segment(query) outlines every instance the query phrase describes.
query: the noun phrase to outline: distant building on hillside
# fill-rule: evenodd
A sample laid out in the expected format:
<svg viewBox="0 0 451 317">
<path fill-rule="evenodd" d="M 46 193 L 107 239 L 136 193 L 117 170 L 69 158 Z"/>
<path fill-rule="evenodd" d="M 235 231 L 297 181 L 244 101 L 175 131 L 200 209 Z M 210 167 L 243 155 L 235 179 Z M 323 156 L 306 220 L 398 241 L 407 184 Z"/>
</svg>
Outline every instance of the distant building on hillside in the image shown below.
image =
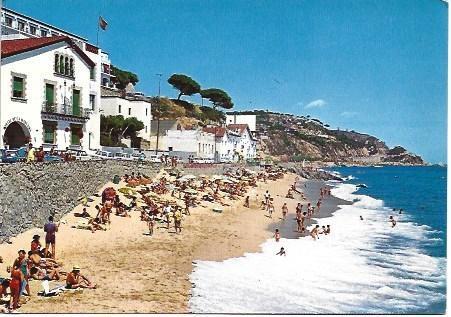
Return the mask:
<svg viewBox="0 0 451 317">
<path fill-rule="evenodd" d="M 246 114 L 242 114 L 239 112 L 227 112 L 226 115 L 226 123 L 227 125 L 232 124 L 247 124 L 249 128 L 253 135 L 255 135 L 256 131 L 256 115 L 252 114 L 250 115 Z"/>
</svg>

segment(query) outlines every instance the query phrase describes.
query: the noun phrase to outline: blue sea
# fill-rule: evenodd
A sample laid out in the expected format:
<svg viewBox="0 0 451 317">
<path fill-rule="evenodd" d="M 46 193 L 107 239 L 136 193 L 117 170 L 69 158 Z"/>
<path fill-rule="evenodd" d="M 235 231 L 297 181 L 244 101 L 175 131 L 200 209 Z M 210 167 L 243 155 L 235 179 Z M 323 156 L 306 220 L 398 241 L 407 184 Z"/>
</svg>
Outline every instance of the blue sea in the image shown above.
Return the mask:
<svg viewBox="0 0 451 317">
<path fill-rule="evenodd" d="M 444 314 L 446 309 L 446 167 L 351 167 L 332 169 L 345 178 L 345 182 L 328 182 L 333 188 L 331 194 L 351 203 L 339 207 L 332 217 L 318 220 L 320 225 L 331 224 L 332 234 L 315 241 L 309 237 L 297 239 L 282 239 L 278 243 L 271 239 L 261 244 L 261 252 L 247 254 L 220 262 L 198 261 L 190 278 L 194 286 L 190 303 L 190 311 L 200 313 L 338 313 L 345 314 L 349 313 Z M 283 245 L 287 252 L 287 257 L 273 256 Z M 392 228 L 388 216 L 393 216 L 398 223 Z M 366 188 L 356 186 L 364 183 Z"/>
</svg>

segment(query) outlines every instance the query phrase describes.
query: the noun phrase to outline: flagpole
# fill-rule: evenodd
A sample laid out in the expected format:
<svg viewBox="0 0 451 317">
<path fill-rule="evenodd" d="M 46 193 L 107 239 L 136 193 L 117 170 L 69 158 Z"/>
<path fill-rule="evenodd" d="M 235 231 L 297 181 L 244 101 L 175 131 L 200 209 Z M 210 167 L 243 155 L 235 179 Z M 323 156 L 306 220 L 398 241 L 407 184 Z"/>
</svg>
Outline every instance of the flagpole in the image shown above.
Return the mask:
<svg viewBox="0 0 451 317">
<path fill-rule="evenodd" d="M 98 16 L 97 31 L 97 37 L 96 46 L 99 47 L 99 37 L 100 21 L 100 11 Z"/>
</svg>

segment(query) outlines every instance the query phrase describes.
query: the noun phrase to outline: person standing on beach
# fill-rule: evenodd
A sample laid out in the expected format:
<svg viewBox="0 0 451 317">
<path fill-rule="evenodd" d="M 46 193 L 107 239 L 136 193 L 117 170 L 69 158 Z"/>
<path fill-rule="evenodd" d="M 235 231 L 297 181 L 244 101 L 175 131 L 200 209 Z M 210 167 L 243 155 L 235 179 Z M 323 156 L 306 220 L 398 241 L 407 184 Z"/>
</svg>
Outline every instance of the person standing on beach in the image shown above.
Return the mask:
<svg viewBox="0 0 451 317">
<path fill-rule="evenodd" d="M 321 199 L 318 199 L 317 204 L 316 203 L 318 214 L 320 211 L 321 203 Z"/>
<path fill-rule="evenodd" d="M 248 195 L 245 199 L 244 207 L 245 207 L 249 208 L 250 206 L 250 201 L 249 203 L 250 198 Z"/>
<path fill-rule="evenodd" d="M 51 244 L 52 248 L 51 256 L 54 260 L 56 256 L 55 251 L 55 243 L 56 237 L 55 233 L 57 232 L 59 227 L 59 223 L 57 224 L 56 224 L 52 221 L 54 220 L 53 216 L 49 216 L 48 221 L 49 222 L 45 224 L 44 228 L 44 232 L 46 232 L 45 243 L 46 241 L 46 255 L 48 255 L 49 247 Z"/>
<path fill-rule="evenodd" d="M 279 242 L 280 238 L 280 234 L 279 229 L 276 229 L 274 235 L 275 241 L 278 242 Z"/>
<path fill-rule="evenodd" d="M 391 216 L 389 217 L 389 221 L 392 225 L 392 227 L 393 229 L 396 225 L 396 221 L 393 216 Z"/>
<path fill-rule="evenodd" d="M 180 210 L 178 209 L 174 214 L 174 219 L 175 229 L 176 233 L 181 233 L 181 226 L 182 214 Z"/>
<path fill-rule="evenodd" d="M 265 201 L 266 206 L 267 206 L 269 205 L 270 195 L 268 190 L 267 190 L 264 195 Z"/>
<path fill-rule="evenodd" d="M 285 202 L 282 208 L 282 212 L 283 220 L 287 219 L 286 218 L 286 216 L 288 212 L 287 202 L 286 204 Z"/>
<path fill-rule="evenodd" d="M 268 210 L 269 218 L 272 218 L 272 214 L 274 211 L 274 206 L 272 202 L 270 201 L 268 205 Z"/>
</svg>

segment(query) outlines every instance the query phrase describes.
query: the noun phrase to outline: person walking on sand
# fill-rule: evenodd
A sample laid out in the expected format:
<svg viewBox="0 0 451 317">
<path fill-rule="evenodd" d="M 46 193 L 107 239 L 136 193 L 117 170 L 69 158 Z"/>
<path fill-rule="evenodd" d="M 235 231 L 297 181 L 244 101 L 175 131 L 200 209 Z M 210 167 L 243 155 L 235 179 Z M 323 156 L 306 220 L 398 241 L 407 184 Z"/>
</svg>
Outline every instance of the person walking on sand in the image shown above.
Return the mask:
<svg viewBox="0 0 451 317">
<path fill-rule="evenodd" d="M 274 237 L 276 242 L 279 242 L 280 238 L 280 234 L 279 229 L 275 229 Z"/>
<path fill-rule="evenodd" d="M 321 226 L 317 225 L 311 230 L 310 235 L 314 240 L 319 239 L 318 235 L 320 227 Z"/>
<path fill-rule="evenodd" d="M 267 190 L 264 195 L 265 201 L 266 206 L 267 206 L 269 205 L 270 195 L 268 190 Z"/>
<path fill-rule="evenodd" d="M 182 214 L 180 210 L 177 210 L 174 214 L 174 219 L 175 229 L 176 233 L 181 233 L 181 228 Z"/>
<path fill-rule="evenodd" d="M 244 207 L 249 208 L 250 206 L 250 201 L 249 203 L 250 198 L 248 195 L 245 199 Z"/>
<path fill-rule="evenodd" d="M 149 235 L 152 236 L 154 232 L 155 220 L 153 215 L 149 215 L 148 217 L 148 221 Z"/>
<path fill-rule="evenodd" d="M 57 224 L 56 224 L 52 221 L 54 220 L 53 216 L 49 216 L 48 221 L 49 222 L 44 225 L 44 232 L 46 232 L 45 243 L 46 241 L 46 257 L 50 257 L 48 255 L 50 244 L 52 247 L 51 256 L 54 260 L 56 258 L 55 249 L 55 243 L 56 237 L 55 233 L 57 232 L 59 227 L 59 223 Z"/>
<path fill-rule="evenodd" d="M 318 199 L 317 204 L 316 203 L 318 214 L 320 211 L 321 203 L 321 199 Z"/>
<path fill-rule="evenodd" d="M 268 209 L 269 218 L 272 218 L 272 215 L 274 211 L 274 206 L 272 202 L 269 202 Z"/>
<path fill-rule="evenodd" d="M 284 203 L 283 207 L 282 205 L 282 212 L 283 220 L 287 219 L 286 218 L 286 214 L 287 216 L 288 210 L 287 203 Z"/>
</svg>

